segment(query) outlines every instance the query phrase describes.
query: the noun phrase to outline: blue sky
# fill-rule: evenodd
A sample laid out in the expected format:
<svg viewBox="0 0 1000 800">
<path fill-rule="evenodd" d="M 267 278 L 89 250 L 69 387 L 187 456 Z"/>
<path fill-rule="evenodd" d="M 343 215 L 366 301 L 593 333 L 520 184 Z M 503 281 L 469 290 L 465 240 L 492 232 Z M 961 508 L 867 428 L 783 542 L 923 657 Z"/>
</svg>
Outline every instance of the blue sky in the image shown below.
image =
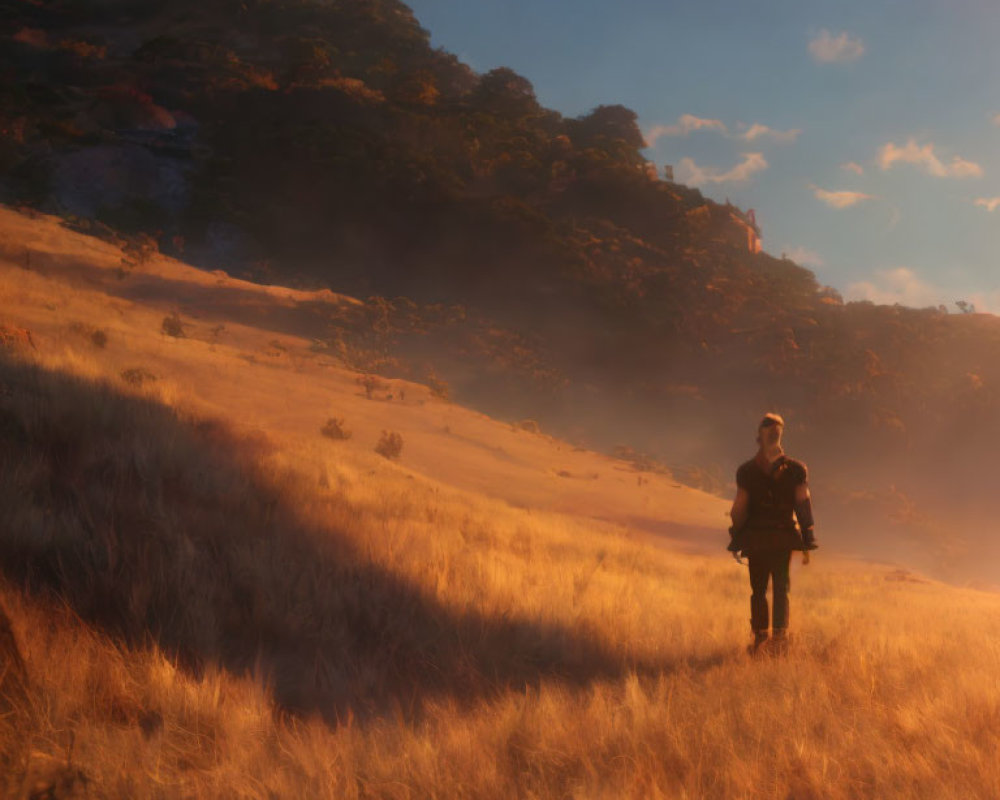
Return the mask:
<svg viewBox="0 0 1000 800">
<path fill-rule="evenodd" d="M 699 187 L 706 196 L 755 209 L 767 252 L 790 255 L 849 298 L 922 306 L 968 299 L 980 309 L 1000 313 L 1000 53 L 1000 5 L 982 0 L 856 1 L 775 0 L 759 2 L 619 0 L 413 0 L 409 4 L 435 44 L 454 53 L 479 72 L 506 65 L 531 80 L 541 103 L 572 117 L 601 104 L 621 103 L 635 110 L 650 146 L 646 153 L 659 166 L 672 164 L 678 180 Z"/>
</svg>

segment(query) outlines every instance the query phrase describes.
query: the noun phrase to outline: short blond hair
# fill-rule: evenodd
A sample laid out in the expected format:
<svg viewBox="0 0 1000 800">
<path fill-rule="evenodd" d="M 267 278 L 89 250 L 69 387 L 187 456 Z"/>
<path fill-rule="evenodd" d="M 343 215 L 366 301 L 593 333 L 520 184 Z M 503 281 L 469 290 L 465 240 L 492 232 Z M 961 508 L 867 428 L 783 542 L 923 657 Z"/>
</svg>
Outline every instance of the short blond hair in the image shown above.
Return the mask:
<svg viewBox="0 0 1000 800">
<path fill-rule="evenodd" d="M 759 429 L 777 425 L 778 426 L 784 427 L 784 420 L 778 413 L 768 412 L 763 417 L 758 427 Z"/>
</svg>

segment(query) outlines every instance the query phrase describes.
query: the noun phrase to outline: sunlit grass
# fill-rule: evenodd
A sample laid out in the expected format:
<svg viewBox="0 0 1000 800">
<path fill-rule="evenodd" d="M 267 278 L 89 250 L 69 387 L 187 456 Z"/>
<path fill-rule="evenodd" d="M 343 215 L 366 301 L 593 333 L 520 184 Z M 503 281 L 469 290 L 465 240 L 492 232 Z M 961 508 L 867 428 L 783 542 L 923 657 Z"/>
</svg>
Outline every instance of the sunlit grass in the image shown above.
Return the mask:
<svg viewBox="0 0 1000 800">
<path fill-rule="evenodd" d="M 544 662 L 533 681 L 476 674 L 419 695 L 420 675 L 354 675 L 349 701 L 324 721 L 319 706 L 297 716 L 279 711 L 264 673 L 234 674 L 208 660 L 197 668 L 184 667 L 152 642 L 125 644 L 51 601 L 24 595 L 9 581 L 2 594 L 33 683 L 25 711 L 5 741 L 72 763 L 111 796 L 573 797 L 988 797 L 996 794 L 1000 777 L 996 735 L 1000 720 L 1000 601 L 991 595 L 925 583 L 886 581 L 885 572 L 861 566 L 830 571 L 821 558 L 794 577 L 793 610 L 797 640 L 785 660 L 749 660 L 741 650 L 746 638 L 746 576 L 731 562 L 679 555 L 629 541 L 623 530 L 594 528 L 571 518 L 532 512 L 417 481 L 375 457 L 279 446 L 271 451 L 248 447 L 212 492 L 240 492 L 240 474 L 264 475 L 315 535 L 343 539 L 357 558 L 457 615 L 538 623 L 568 638 L 526 645 Z M 268 579 L 261 606 L 291 610 L 283 580 L 297 584 L 298 603 L 330 609 L 332 588 L 305 563 L 253 564 Z M 142 428 L 145 405 L 118 407 L 115 425 L 142 433 L 113 454 L 120 461 L 163 450 L 180 460 L 197 454 L 190 443 L 156 440 L 156 430 Z M 44 396 L 44 373 L 37 413 L 59 415 L 62 404 L 74 399 L 74 414 L 99 416 L 114 395 L 85 406 L 93 383 L 80 383 L 80 396 Z M 580 640 L 611 654 L 612 669 L 589 674 L 572 650 Z M 329 649 L 312 652 L 342 674 L 378 661 L 352 662 L 352 652 Z M 483 644 L 470 637 L 445 651 L 419 639 L 410 644 L 426 656 L 475 650 Z M 219 545 L 239 550 L 249 518 L 242 518 Z M 171 535 L 184 543 L 185 510 L 177 509 Z M 443 666 L 430 661 L 397 666 L 425 672 Z M 146 580 L 176 580 L 161 564 Z M 393 695 L 396 679 L 416 694 Z M 386 707 L 377 702 L 382 691 L 396 699 Z"/>
<path fill-rule="evenodd" d="M 322 415 L 302 426 L 311 436 L 266 427 L 244 409 L 311 390 L 292 362 L 248 364 L 242 332 L 226 343 L 166 339 L 157 332 L 162 311 L 128 303 L 112 315 L 102 293 L 70 290 L 36 274 L 0 285 L 0 303 L 19 323 L 53 329 L 37 352 L 4 355 L 0 364 L 0 559 L 5 571 L 0 594 L 28 672 L 27 692 L 1 681 L 0 753 L 9 795 L 62 776 L 107 797 L 526 798 L 988 798 L 1000 794 L 1000 597 L 900 576 L 874 565 L 828 561 L 822 549 L 809 567 L 792 567 L 792 651 L 783 659 L 748 658 L 748 580 L 733 561 L 670 551 L 615 525 L 525 508 L 431 481 L 362 447 L 321 437 Z M 209 388 L 211 380 L 245 385 L 245 407 L 229 416 Z M 107 347 L 96 349 L 70 329 L 78 319 L 108 330 Z M 147 366 L 158 379 L 135 387 L 119 378 L 127 366 Z M 394 407 L 369 405 L 372 432 L 388 426 Z"/>
</svg>

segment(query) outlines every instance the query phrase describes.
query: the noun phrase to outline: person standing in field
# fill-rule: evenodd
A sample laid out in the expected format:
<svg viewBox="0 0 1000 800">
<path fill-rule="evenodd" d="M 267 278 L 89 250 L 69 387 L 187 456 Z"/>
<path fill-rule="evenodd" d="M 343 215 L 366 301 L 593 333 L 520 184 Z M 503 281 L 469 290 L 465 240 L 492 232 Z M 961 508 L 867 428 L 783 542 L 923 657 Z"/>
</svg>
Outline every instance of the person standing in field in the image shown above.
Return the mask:
<svg viewBox="0 0 1000 800">
<path fill-rule="evenodd" d="M 760 422 L 757 435 L 758 451 L 754 458 L 740 465 L 736 473 L 737 492 L 730 514 L 732 522 L 728 549 L 741 564 L 741 555 L 748 559 L 751 588 L 751 625 L 754 637 L 750 650 L 754 654 L 769 641 L 769 629 L 774 648 L 779 653 L 786 649 L 789 618 L 790 562 L 793 551 L 803 551 L 803 564 L 809 564 L 809 551 L 816 548 L 807 470 L 805 464 L 785 456 L 781 446 L 784 422 L 781 416 L 768 412 Z M 767 591 L 769 581 L 772 585 L 773 607 L 769 616 Z"/>
</svg>

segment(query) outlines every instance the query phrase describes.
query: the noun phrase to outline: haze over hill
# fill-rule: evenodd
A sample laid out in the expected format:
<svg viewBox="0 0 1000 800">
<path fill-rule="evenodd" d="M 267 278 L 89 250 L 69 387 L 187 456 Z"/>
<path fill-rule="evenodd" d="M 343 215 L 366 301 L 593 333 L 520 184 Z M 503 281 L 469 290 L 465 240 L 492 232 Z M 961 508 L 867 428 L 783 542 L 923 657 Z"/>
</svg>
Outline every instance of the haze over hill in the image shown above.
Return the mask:
<svg viewBox="0 0 1000 800">
<path fill-rule="evenodd" d="M 400 377 L 444 379 L 456 399 L 508 420 L 536 418 L 546 430 L 606 451 L 626 446 L 661 460 L 685 479 L 726 495 L 734 466 L 753 450 L 753 427 L 763 410 L 778 410 L 788 419 L 788 447 L 812 467 L 819 519 L 838 546 L 915 564 L 953 579 L 995 580 L 994 545 L 981 537 L 993 515 L 991 463 L 1000 444 L 998 326 L 992 316 L 847 303 L 799 265 L 756 250 L 753 226 L 743 210 L 706 201 L 698 192 L 650 174 L 634 112 L 612 104 L 572 120 L 539 105 L 528 79 L 503 68 L 481 75 L 433 47 L 406 7 L 394 0 L 355 2 L 185 2 L 162 5 L 119 0 L 8 3 L 3 20 L 3 197 L 154 237 L 161 250 L 210 269 L 376 300 L 334 312 L 319 302 L 310 335 L 353 366 Z"/>
</svg>

